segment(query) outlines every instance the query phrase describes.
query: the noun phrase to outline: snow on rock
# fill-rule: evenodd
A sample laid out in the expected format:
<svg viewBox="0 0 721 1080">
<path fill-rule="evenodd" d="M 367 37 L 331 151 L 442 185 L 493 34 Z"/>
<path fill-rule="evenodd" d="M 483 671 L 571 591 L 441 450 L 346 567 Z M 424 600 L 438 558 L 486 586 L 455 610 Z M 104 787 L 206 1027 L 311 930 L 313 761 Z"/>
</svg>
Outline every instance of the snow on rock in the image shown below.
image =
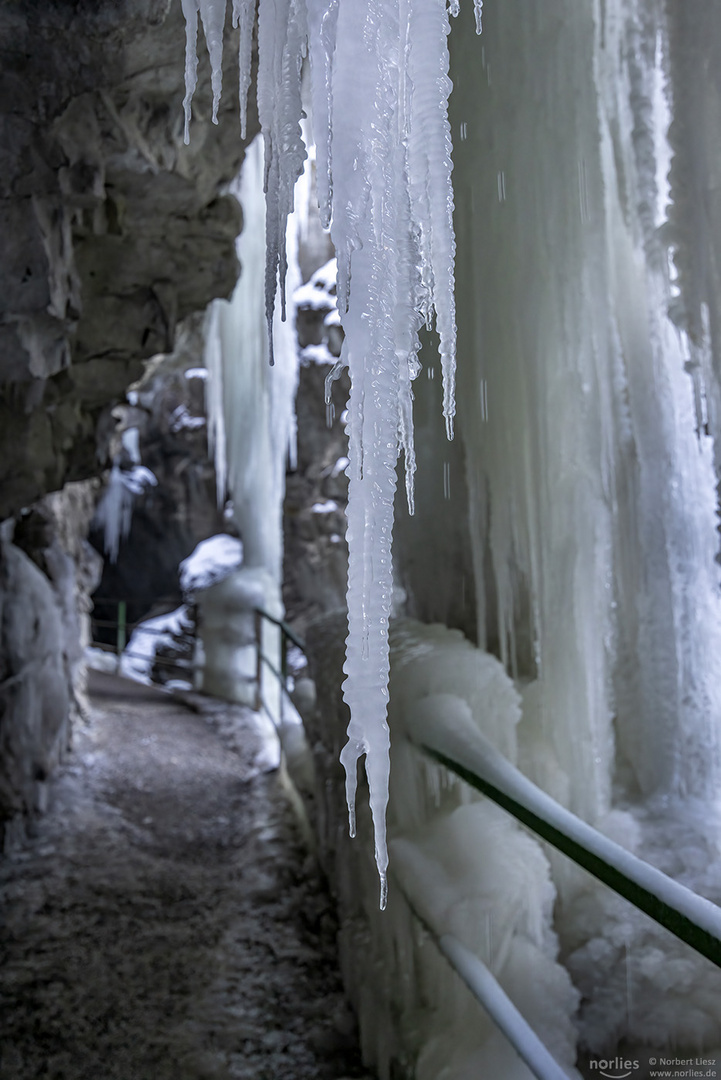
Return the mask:
<svg viewBox="0 0 721 1080">
<path fill-rule="evenodd" d="M 313 364 L 333 366 L 337 360 L 330 352 L 326 344 L 310 345 L 304 346 L 299 357 L 301 364 L 306 365 Z"/>
<path fill-rule="evenodd" d="M 325 0 L 259 0 L 258 109 L 265 146 L 266 238 L 265 313 L 271 339 L 277 286 L 285 313 L 286 219 L 293 206 L 293 186 L 304 165 L 300 79 L 302 58 L 309 55 L 321 218 L 329 224 L 337 256 L 339 306 L 345 332 L 342 361 L 349 368 L 352 384 L 348 422 L 350 469 L 348 520 L 349 568 L 348 586 L 349 630 L 344 695 L 351 712 L 348 743 L 341 756 L 347 773 L 349 814 L 353 831 L 356 764 L 364 754 L 375 824 L 375 841 L 383 904 L 387 858 L 384 823 L 388 794 L 388 622 L 393 587 L 391 557 L 396 462 L 401 448 L 405 454 L 407 498 L 412 509 L 414 464 L 411 382 L 418 372 L 419 327 L 435 319 L 440 338 L 447 433 L 453 435 L 455 352 L 454 254 L 451 143 L 447 104 L 451 85 L 448 76 L 449 11 L 445 0 L 410 0 L 400 6 L 379 0 L 348 4 Z M 198 4 L 207 30 L 205 8 L 225 9 L 224 0 L 182 0 L 188 28 L 186 63 L 186 132 L 196 75 L 195 45 Z M 214 37 L 207 35 L 215 88 Z M 236 22 L 246 12 L 234 5 Z M 475 5 L 480 30 L 480 5 Z"/>
<path fill-rule="evenodd" d="M 228 534 L 219 534 L 199 543 L 191 554 L 180 563 L 180 585 L 184 594 L 189 595 L 205 589 L 222 580 L 239 567 L 243 557 L 243 545 L 239 539 Z"/>
<path fill-rule="evenodd" d="M 336 310 L 336 288 L 337 266 L 336 259 L 333 258 L 312 274 L 310 280 L 295 290 L 293 296 L 296 307 L 300 309 L 305 308 L 313 310 Z"/>
<path fill-rule="evenodd" d="M 175 637 L 193 631 L 194 623 L 185 604 L 171 612 L 146 620 L 135 628 L 120 659 L 119 671 L 123 676 L 147 684 L 151 683 L 151 674 L 157 650 L 162 646 L 172 646 Z"/>
<path fill-rule="evenodd" d="M 181 404 L 171 413 L 170 426 L 172 431 L 177 432 L 184 429 L 191 430 L 196 430 L 206 425 L 206 418 L 203 416 L 194 415 L 190 413 L 186 405 Z"/>
</svg>

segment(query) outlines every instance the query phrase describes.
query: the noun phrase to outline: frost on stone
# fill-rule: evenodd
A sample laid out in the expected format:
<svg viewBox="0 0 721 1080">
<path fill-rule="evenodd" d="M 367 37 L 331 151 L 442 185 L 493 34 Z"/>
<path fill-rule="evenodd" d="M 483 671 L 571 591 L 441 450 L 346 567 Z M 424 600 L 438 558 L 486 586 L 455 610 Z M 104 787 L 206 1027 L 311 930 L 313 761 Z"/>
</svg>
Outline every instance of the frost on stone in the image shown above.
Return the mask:
<svg viewBox="0 0 721 1080">
<path fill-rule="evenodd" d="M 347 746 L 343 750 L 351 830 L 354 826 L 357 759 L 365 755 L 378 868 L 384 884 L 387 861 L 385 830 L 389 764 L 388 699 L 388 625 L 393 590 L 391 548 L 397 459 L 404 452 L 407 499 L 412 512 L 415 463 L 412 383 L 419 370 L 419 329 L 434 322 L 439 335 L 444 388 L 443 406 L 449 438 L 453 433 L 456 333 L 455 325 L 453 204 L 448 65 L 449 11 L 446 0 L 260 0 L 258 8 L 259 63 L 257 101 L 265 148 L 266 229 L 266 314 L 270 336 L 277 286 L 285 310 L 286 220 L 293 207 L 293 188 L 307 154 L 301 136 L 301 65 L 309 60 L 321 221 L 329 225 L 337 256 L 339 314 L 345 333 L 340 365 L 350 370 L 351 390 L 347 427 L 349 439 L 348 578 L 349 631 L 343 693 L 351 712 Z M 253 4 L 233 0 L 233 18 L 241 27 L 241 93 L 248 80 L 248 23 Z M 187 102 L 195 79 L 194 55 L 186 60 Z M 184 0 L 190 50 L 195 4 Z M 479 30 L 481 2 L 474 2 Z"/>
</svg>

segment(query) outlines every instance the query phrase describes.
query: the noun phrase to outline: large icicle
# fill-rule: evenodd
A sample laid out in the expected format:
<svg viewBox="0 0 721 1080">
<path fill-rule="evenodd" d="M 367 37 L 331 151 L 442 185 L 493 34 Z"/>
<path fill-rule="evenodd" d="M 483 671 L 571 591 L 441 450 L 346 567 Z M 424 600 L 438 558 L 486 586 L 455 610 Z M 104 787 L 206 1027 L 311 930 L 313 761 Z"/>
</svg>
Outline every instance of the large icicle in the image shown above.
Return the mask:
<svg viewBox="0 0 721 1080">
<path fill-rule="evenodd" d="M 233 0 L 233 27 L 239 27 L 239 99 L 241 134 L 241 139 L 245 140 L 247 135 L 247 97 L 250 85 L 251 73 L 252 34 L 255 17 L 256 0 Z"/>
<path fill-rule="evenodd" d="M 305 28 L 305 3 L 301 0 L 261 0 L 258 16 L 259 66 L 257 94 L 259 117 L 265 145 L 266 239 L 266 267 L 265 282 L 266 316 L 271 347 L 269 362 L 273 363 L 272 335 L 275 300 L 278 281 L 280 285 L 282 318 L 286 319 L 285 282 L 287 269 L 286 242 L 286 224 L 288 215 L 293 211 L 295 183 L 302 172 L 306 154 L 301 131 L 301 65 L 306 51 Z"/>
<path fill-rule="evenodd" d="M 266 231 L 266 315 L 270 335 L 278 278 L 284 310 L 285 221 L 293 205 L 293 188 L 306 156 L 301 135 L 300 71 L 304 56 L 309 56 L 321 219 L 330 225 L 338 261 L 338 304 L 346 334 L 341 362 L 349 367 L 352 386 L 348 414 L 350 477 L 348 516 L 349 573 L 348 584 L 349 629 L 343 694 L 351 710 L 348 743 L 341 754 L 346 773 L 351 832 L 354 828 L 357 760 L 365 754 L 383 905 L 387 859 L 385 828 L 389 768 L 388 695 L 388 626 L 392 589 L 391 541 L 398 452 L 404 450 L 408 502 L 412 513 L 414 461 L 411 383 L 418 370 L 418 329 L 435 318 L 440 340 L 447 433 L 453 434 L 456 332 L 455 328 L 452 163 L 447 104 L 451 86 L 448 76 L 449 11 L 446 0 L 259 0 L 258 109 L 265 145 Z M 251 0 L 233 0 L 234 23 L 241 25 L 241 97 L 248 82 Z M 195 78 L 192 25 L 198 0 L 182 0 L 188 23 L 187 110 Z M 480 31 L 481 0 L 474 0 L 477 26 Z"/>
<path fill-rule="evenodd" d="M 226 0 L 182 0 L 182 8 L 186 22 L 185 83 L 186 94 L 183 102 L 185 117 L 184 142 L 189 144 L 189 133 L 192 100 L 197 83 L 197 32 L 198 14 L 200 14 L 207 45 L 211 66 L 211 83 L 213 96 L 212 115 L 212 122 L 218 124 L 218 111 L 222 88 L 222 66 L 223 36 L 226 8 Z"/>
</svg>

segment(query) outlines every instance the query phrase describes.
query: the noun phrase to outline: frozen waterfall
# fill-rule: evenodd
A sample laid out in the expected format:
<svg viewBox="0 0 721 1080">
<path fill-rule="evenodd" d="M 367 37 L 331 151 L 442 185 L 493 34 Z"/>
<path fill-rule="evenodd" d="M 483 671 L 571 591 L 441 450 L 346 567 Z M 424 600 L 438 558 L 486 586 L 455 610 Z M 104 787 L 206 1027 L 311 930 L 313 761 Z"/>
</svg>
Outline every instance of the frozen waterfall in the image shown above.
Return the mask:
<svg viewBox="0 0 721 1080">
<path fill-rule="evenodd" d="M 339 307 L 346 335 L 342 360 L 351 369 L 348 639 L 344 691 L 352 716 L 344 759 L 352 817 L 358 757 L 366 753 L 378 870 L 386 872 L 384 823 L 388 786 L 388 624 L 394 571 L 418 623 L 459 626 L 479 647 L 418 624 L 399 630 L 391 663 L 391 721 L 400 734 L 418 709 L 457 697 L 496 745 L 557 801 L 699 893 L 721 900 L 721 612 L 717 486 L 721 469 L 721 214 L 716 190 L 721 164 L 718 135 L 721 14 L 715 4 L 675 5 L 656 0 L 507 0 L 466 5 L 442 0 L 260 0 L 260 101 L 270 183 L 266 315 L 285 261 L 281 224 L 304 156 L 299 124 L 301 56 L 309 57 L 321 207 L 338 251 Z M 394 737 L 394 799 L 388 825 L 408 878 L 429 885 L 424 905 L 506 978 L 521 999 L 534 977 L 544 994 L 528 1008 L 571 1071 L 575 1039 L 588 1057 L 619 1047 L 721 1048 L 718 973 L 567 863 L 463 794 L 440 772 L 420 769 Z M 398 1026 L 413 1044 L 421 1077 L 526 1077 L 486 1031 L 473 1031 L 473 1012 L 415 940 L 411 917 L 392 896 L 387 919 L 374 922 L 368 979 L 385 956 L 397 975 Z M 396 1034 L 384 1002 L 361 995 L 358 1009 L 377 1042 L 368 1056 L 386 1063 Z M 494 653 L 515 686 L 518 702 L 477 693 L 484 679 L 455 677 Z M 417 340 L 435 321 L 444 380 L 434 379 L 435 351 Z M 394 500 L 400 450 L 413 520 Z M 436 992 L 446 996 L 418 1036 L 418 1017 Z M 483 858 L 463 854 L 463 838 L 472 837 Z M 407 969 L 422 972 L 423 992 L 408 984 Z M 457 406 L 453 394 L 455 347 L 459 355 Z"/>
<path fill-rule="evenodd" d="M 349 550 L 348 604 L 349 620 L 344 696 L 352 714 L 344 753 L 351 834 L 354 830 L 357 760 L 365 754 L 383 907 L 385 900 L 387 857 L 385 829 L 389 769 L 388 696 L 388 631 L 393 585 L 391 546 L 398 455 L 405 453 L 407 498 L 412 508 L 415 465 L 411 385 L 418 372 L 419 329 L 434 322 L 439 336 L 444 391 L 443 408 L 449 438 L 454 431 L 456 342 L 451 138 L 447 112 L 449 11 L 445 0 L 407 0 L 399 5 L 376 0 L 363 4 L 321 0 L 259 0 L 257 107 L 265 146 L 266 236 L 265 310 L 273 362 L 273 317 L 278 287 L 285 316 L 286 220 L 293 207 L 293 190 L 307 156 L 302 137 L 301 70 L 304 57 L 309 58 L 316 143 L 324 173 L 319 184 L 322 217 L 329 222 L 338 260 L 338 297 L 345 334 L 341 363 L 349 369 L 352 387 L 348 413 L 350 476 L 347 538 Z M 217 44 L 225 16 L 226 0 L 183 0 L 187 29 L 185 114 L 187 140 L 197 61 L 195 52 L 198 11 L 205 29 L 212 71 L 214 117 L 220 92 L 222 51 Z M 233 19 L 241 21 L 241 53 L 247 56 L 248 6 L 235 1 Z M 481 3 L 475 5 L 479 30 Z"/>
</svg>

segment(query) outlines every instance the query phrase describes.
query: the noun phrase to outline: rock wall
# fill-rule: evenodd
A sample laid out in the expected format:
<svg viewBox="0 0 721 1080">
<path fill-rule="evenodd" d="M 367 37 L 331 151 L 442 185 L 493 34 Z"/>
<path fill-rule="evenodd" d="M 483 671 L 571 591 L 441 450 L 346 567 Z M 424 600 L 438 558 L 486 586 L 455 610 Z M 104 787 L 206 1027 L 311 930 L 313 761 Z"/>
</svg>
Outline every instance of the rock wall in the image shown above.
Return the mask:
<svg viewBox="0 0 721 1080">
<path fill-rule="evenodd" d="M 107 621 L 116 618 L 116 598 L 126 599 L 128 622 L 135 623 L 160 602 L 172 609 L 182 602 L 178 568 L 199 542 L 215 534 L 233 529 L 218 506 L 214 465 L 208 455 L 208 439 L 203 371 L 203 316 L 192 316 L 179 326 L 174 353 L 150 365 L 141 383 L 129 395 L 130 402 L 115 409 L 120 432 L 137 430 L 137 447 L 142 465 L 151 470 L 158 484 L 147 486 L 135 497 L 129 534 L 120 543 L 116 562 L 106 557 L 101 582 L 94 596 L 97 619 Z M 91 526 L 90 541 L 99 553 L 104 554 L 104 528 L 97 518 Z M 114 460 L 122 466 L 132 464 L 118 436 L 113 442 Z M 115 641 L 114 630 L 96 627 L 96 638 L 109 643 Z"/>
<path fill-rule="evenodd" d="M 0 217 L 5 247 L 0 274 L 0 518 L 7 517 L 65 482 L 96 474 L 106 458 L 108 437 L 113 425 L 107 409 L 142 372 L 143 359 L 172 349 L 177 321 L 232 289 L 237 275 L 234 241 L 240 226 L 237 203 L 219 191 L 238 171 L 242 153 L 234 94 L 225 94 L 218 127 L 210 123 L 208 61 L 201 59 L 190 147 L 182 143 L 183 21 L 180 5 L 166 0 L 130 0 L 124 3 L 29 5 L 12 0 L 0 10 Z M 231 84 L 238 70 L 231 36 L 227 40 L 226 77 Z M 258 122 L 252 114 L 248 131 L 253 135 Z"/>
<path fill-rule="evenodd" d="M 77 489 L 44 499 L 67 484 L 99 475 L 109 465 L 116 420 L 112 410 L 152 356 L 173 350 L 177 324 L 217 296 L 231 294 L 238 272 L 234 242 L 242 222 L 237 202 L 222 191 L 237 173 L 245 149 L 239 137 L 237 95 L 225 93 L 217 128 L 210 120 L 210 80 L 207 58 L 201 56 L 190 146 L 183 144 L 184 22 L 180 3 L 169 0 L 100 0 L 85 2 L 7 0 L 0 8 L 0 229 L 4 241 L 0 266 L 0 521 L 5 520 L 0 559 L 0 822 L 11 840 L 15 821 L 42 808 L 44 779 L 67 745 L 72 716 L 79 706 L 78 670 L 90 584 L 96 585 L 97 557 L 82 546 L 93 499 L 79 513 Z M 225 76 L 229 86 L 237 81 L 237 38 L 226 36 Z M 251 103 L 248 130 L 251 139 L 257 131 L 257 116 Z"/>
<path fill-rule="evenodd" d="M 100 576 L 101 560 L 84 539 L 94 504 L 92 484 L 69 484 L 62 493 L 49 496 L 16 522 L 6 521 L 0 531 L 0 849 L 11 847 L 35 816 L 45 809 L 47 778 L 69 746 L 72 720 L 81 716 L 85 707 L 85 679 L 82 661 L 83 649 L 88 640 L 90 595 Z"/>
</svg>

